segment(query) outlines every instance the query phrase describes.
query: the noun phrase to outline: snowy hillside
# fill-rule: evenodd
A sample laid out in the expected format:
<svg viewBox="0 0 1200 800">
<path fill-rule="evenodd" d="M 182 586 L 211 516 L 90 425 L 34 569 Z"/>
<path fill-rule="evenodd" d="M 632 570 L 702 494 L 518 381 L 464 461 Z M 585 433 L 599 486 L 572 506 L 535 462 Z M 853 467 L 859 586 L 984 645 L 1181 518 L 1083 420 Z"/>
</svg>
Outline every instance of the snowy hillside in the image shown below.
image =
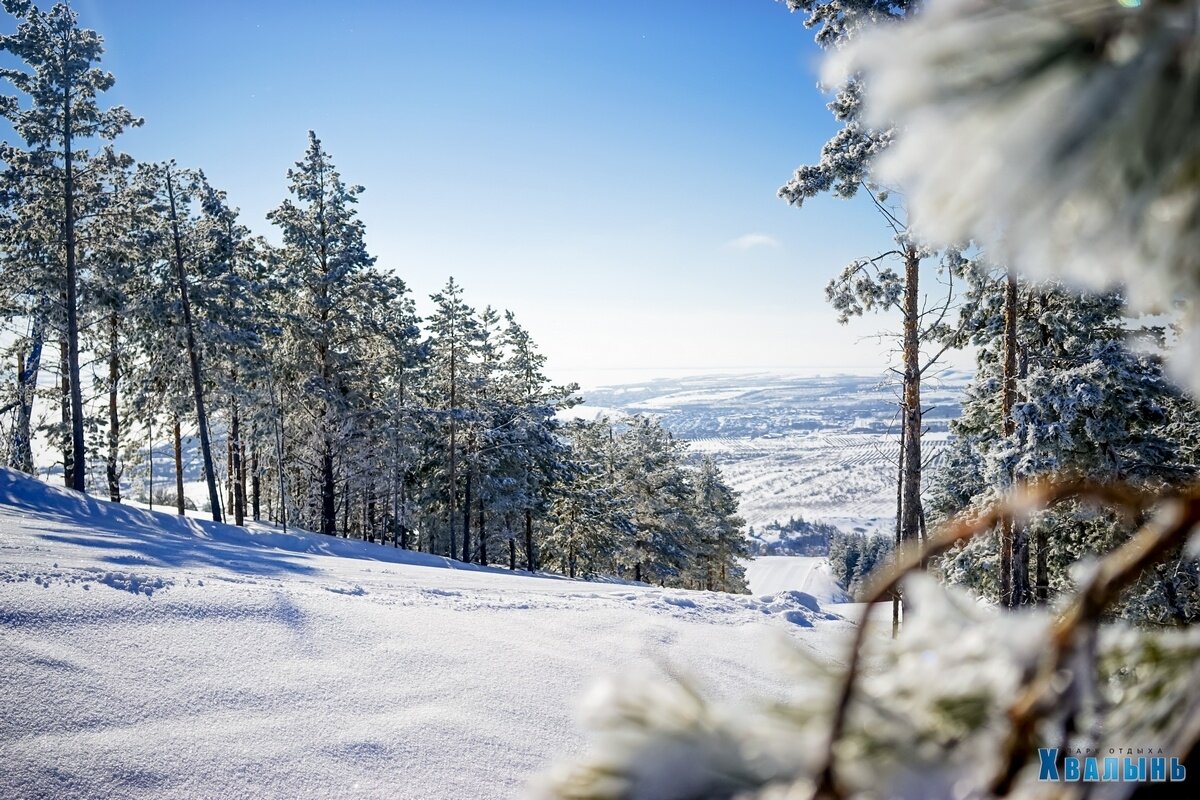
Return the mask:
<svg viewBox="0 0 1200 800">
<path fill-rule="evenodd" d="M 825 659 L 838 653 L 852 626 L 800 592 L 777 591 L 753 597 L 578 582 L 460 565 L 445 559 L 303 533 L 241 529 L 108 504 L 0 469 L 0 670 L 5 675 L 0 714 L 0 797 L 291 797 L 488 798 L 512 796 L 554 757 L 582 746 L 575 716 L 578 698 L 599 679 L 667 669 L 692 676 L 703 687 L 735 698 L 745 691 L 780 695 L 788 690 L 771 654 L 784 637 Z"/>
<path fill-rule="evenodd" d="M 746 575 L 751 592 L 758 594 L 770 594 L 793 590 L 801 591 L 813 596 L 822 604 L 837 604 L 853 602 L 850 596 L 833 575 L 827 559 L 819 557 L 783 556 L 762 556 L 747 562 Z"/>
<path fill-rule="evenodd" d="M 740 515 L 757 528 L 795 516 L 832 523 L 846 531 L 891 531 L 895 513 L 896 460 L 899 450 L 895 388 L 878 375 L 844 375 L 826 376 L 755 373 L 664 378 L 588 389 L 582 393 L 587 404 L 573 412 L 589 417 L 601 413 L 656 415 L 675 434 L 690 441 L 693 453 L 712 455 L 733 488 L 740 492 Z M 969 375 L 949 370 L 922 390 L 926 411 L 925 459 L 930 469 L 938 467 L 950 420 L 958 416 L 960 395 Z"/>
</svg>

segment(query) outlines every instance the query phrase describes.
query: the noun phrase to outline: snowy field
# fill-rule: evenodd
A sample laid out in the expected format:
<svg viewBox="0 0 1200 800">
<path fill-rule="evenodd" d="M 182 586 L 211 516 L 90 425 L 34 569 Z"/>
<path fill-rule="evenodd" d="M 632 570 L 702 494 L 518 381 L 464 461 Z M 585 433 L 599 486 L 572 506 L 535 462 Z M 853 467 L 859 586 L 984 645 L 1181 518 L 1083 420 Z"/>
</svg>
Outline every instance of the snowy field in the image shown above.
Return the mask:
<svg viewBox="0 0 1200 800">
<path fill-rule="evenodd" d="M 758 530 L 772 521 L 785 522 L 792 516 L 835 524 L 844 531 L 891 533 L 895 523 L 897 458 L 899 451 L 895 388 L 878 376 L 854 375 L 820 376 L 763 373 L 665 378 L 584 390 L 587 405 L 574 410 L 577 415 L 593 417 L 600 413 L 653 414 L 677 435 L 690 441 L 693 453 L 712 455 L 732 487 L 740 493 L 740 515 Z M 949 370 L 924 389 L 926 435 L 924 441 L 927 471 L 939 467 L 950 421 L 958 415 L 960 394 L 969 375 Z"/>
<path fill-rule="evenodd" d="M 462 567 L 445 559 L 308 534 L 241 529 L 84 498 L 0 469 L 0 779 L 0 798 L 296 797 L 489 798 L 514 796 L 556 756 L 583 746 L 575 711 L 579 699 L 600 680 L 670 671 L 728 699 L 750 694 L 782 697 L 789 689 L 776 667 L 778 648 L 790 642 L 824 660 L 836 661 L 853 627 L 805 594 L 783 590 L 795 579 L 830 597 L 814 563 L 751 570 L 753 583 L 778 587 L 752 597 L 591 583 Z"/>
</svg>

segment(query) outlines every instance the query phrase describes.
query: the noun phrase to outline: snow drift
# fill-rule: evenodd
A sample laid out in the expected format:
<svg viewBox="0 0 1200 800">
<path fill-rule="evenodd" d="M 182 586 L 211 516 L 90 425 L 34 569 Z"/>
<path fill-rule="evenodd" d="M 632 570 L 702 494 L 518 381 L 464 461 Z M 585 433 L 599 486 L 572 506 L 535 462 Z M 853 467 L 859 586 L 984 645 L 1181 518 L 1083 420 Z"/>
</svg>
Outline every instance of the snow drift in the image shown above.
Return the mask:
<svg viewBox="0 0 1200 800">
<path fill-rule="evenodd" d="M 439 557 L 262 526 L 250 530 L 122 506 L 77 495 L 0 468 L 0 669 L 6 677 L 0 710 L 0 795 L 8 797 L 321 797 L 490 798 L 514 795 L 556 756 L 582 745 L 574 717 L 575 700 L 605 675 L 683 673 L 705 689 L 734 698 L 747 692 L 783 695 L 789 689 L 771 657 L 781 636 L 824 658 L 838 651 L 851 626 L 799 591 L 762 598 L 572 581 L 462 565 Z"/>
</svg>

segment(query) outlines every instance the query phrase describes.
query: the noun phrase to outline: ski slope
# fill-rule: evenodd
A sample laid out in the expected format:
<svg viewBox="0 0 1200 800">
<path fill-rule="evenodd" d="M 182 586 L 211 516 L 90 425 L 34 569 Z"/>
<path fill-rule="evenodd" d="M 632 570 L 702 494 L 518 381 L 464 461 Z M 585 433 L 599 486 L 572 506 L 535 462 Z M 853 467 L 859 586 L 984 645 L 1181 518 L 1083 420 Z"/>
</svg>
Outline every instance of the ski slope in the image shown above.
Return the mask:
<svg viewBox="0 0 1200 800">
<path fill-rule="evenodd" d="M 600 680 L 668 672 L 689 676 L 701 689 L 733 699 L 745 694 L 782 696 L 789 688 L 774 656 L 782 640 L 831 661 L 841 653 L 852 626 L 798 591 L 736 596 L 575 581 L 460 565 L 446 559 L 304 533 L 242 529 L 85 498 L 0 468 L 0 766 L 0 798 L 228 798 L 495 798 L 519 796 L 530 777 L 583 744 L 575 712 L 579 698 Z"/>
<path fill-rule="evenodd" d="M 850 603 L 852 599 L 832 574 L 827 559 L 819 557 L 779 556 L 761 556 L 748 561 L 746 565 L 746 574 L 748 585 L 754 594 L 774 594 L 791 590 L 801 591 L 814 597 L 823 605 Z"/>
</svg>

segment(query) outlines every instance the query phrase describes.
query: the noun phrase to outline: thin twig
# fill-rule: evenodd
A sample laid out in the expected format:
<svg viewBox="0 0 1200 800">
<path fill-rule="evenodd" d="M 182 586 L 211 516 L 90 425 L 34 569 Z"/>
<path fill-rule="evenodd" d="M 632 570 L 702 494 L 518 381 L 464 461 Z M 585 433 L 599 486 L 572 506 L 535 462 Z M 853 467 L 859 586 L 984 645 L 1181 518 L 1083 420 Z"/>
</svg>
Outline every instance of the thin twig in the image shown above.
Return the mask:
<svg viewBox="0 0 1200 800">
<path fill-rule="evenodd" d="M 993 781 L 993 792 L 1005 797 L 1026 761 L 1037 724 L 1055 705 L 1055 699 L 1068 689 L 1078 676 L 1072 676 L 1065 682 L 1056 680 L 1074 651 L 1081 631 L 1093 628 L 1099 621 L 1104 610 L 1114 602 L 1122 590 L 1135 581 L 1142 572 L 1180 544 L 1200 522 L 1200 487 L 1193 487 L 1186 495 L 1167 498 L 1159 513 L 1118 549 L 1101 560 L 1092 575 L 1052 627 L 1049 638 L 1050 650 L 1036 676 L 1012 705 L 1008 714 L 1011 726 L 1005 749 L 1005 765 Z"/>
<path fill-rule="evenodd" d="M 1067 479 L 1043 482 L 1020 487 L 1006 500 L 973 517 L 959 516 L 949 521 L 938 534 L 930 538 L 924 547 L 911 546 L 900 552 L 894 565 L 869 585 L 865 598 L 867 610 L 855 632 L 846 666 L 843 684 L 835 706 L 823 765 L 819 772 L 814 796 L 820 800 L 842 800 L 847 796 L 836 775 L 835 750 L 844 733 L 850 705 L 854 693 L 869 625 L 871 606 L 891 596 L 906 575 L 921 568 L 930 559 L 947 551 L 956 544 L 993 529 L 998 523 L 1071 499 L 1093 499 L 1134 514 L 1159 501 L 1155 497 L 1137 488 L 1123 484 L 1097 484 L 1082 480 Z M 1118 565 L 1125 564 L 1132 541 L 1104 560 L 1098 573 L 1107 573 L 1104 565 L 1111 561 Z M 1138 571 L 1151 561 L 1139 561 Z M 1157 557 L 1164 551 L 1156 549 L 1153 555 Z M 1081 596 L 1094 597 L 1085 591 Z M 1090 600 L 1086 608 L 1091 609 L 1093 604 Z M 1200 501 L 1196 501 L 1199 514 Z"/>
</svg>

